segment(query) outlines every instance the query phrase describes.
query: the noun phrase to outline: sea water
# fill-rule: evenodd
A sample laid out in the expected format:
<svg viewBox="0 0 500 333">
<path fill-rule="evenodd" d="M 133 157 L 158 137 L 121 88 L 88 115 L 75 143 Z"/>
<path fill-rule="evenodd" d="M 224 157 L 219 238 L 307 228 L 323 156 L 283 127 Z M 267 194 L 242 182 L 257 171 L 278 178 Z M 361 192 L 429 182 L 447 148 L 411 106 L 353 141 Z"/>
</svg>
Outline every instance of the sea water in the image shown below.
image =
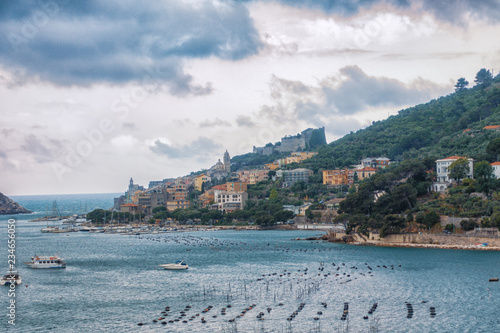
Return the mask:
<svg viewBox="0 0 500 333">
<path fill-rule="evenodd" d="M 500 256 L 499 252 L 355 246 L 314 241 L 295 240 L 322 234 L 315 231 L 208 231 L 135 235 L 75 233 L 53 234 L 39 232 L 47 223 L 27 221 L 34 215 L 1 216 L 0 226 L 0 269 L 7 270 L 7 220 L 14 217 L 16 228 L 16 263 L 23 279 L 23 283 L 15 288 L 15 325 L 9 324 L 9 287 L 3 287 L 0 309 L 0 330 L 18 332 L 321 332 L 498 332 L 500 328 L 500 284 L 487 280 L 500 275 Z M 89 198 L 74 196 L 13 197 L 21 204 L 43 216 L 44 208 L 56 200 L 61 209 L 71 213 Z M 49 255 L 57 253 L 67 261 L 67 268 L 48 270 L 29 269 L 22 262 L 28 261 L 34 254 Z M 185 271 L 171 271 L 159 269 L 158 265 L 173 262 L 184 259 L 190 267 Z M 114 195 L 101 195 L 92 208 L 110 208 Z M 342 320 L 346 302 L 348 309 L 346 319 Z M 376 302 L 377 307 L 372 314 L 367 313 Z M 435 315 L 431 316 L 431 307 L 435 308 Z"/>
</svg>

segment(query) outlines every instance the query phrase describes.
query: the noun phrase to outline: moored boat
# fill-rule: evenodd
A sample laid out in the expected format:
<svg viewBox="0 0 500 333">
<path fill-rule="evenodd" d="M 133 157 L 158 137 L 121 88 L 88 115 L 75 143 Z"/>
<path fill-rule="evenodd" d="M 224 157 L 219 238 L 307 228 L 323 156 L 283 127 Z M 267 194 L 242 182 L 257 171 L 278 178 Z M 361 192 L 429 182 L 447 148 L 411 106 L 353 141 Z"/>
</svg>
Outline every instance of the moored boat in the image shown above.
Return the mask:
<svg viewBox="0 0 500 333">
<path fill-rule="evenodd" d="M 25 262 L 25 263 L 28 267 L 37 269 L 58 268 L 65 268 L 66 264 L 63 259 L 56 255 L 52 256 L 39 256 L 35 255 L 35 256 L 31 258 L 31 262 Z"/>
<path fill-rule="evenodd" d="M 22 283 L 22 279 L 20 275 L 17 271 L 11 270 L 10 269 L 0 280 L 0 284 L 3 285 L 7 285 L 14 284 L 18 285 Z"/>
<path fill-rule="evenodd" d="M 164 269 L 169 270 L 183 270 L 188 269 L 188 266 L 184 261 L 180 260 L 182 261 L 177 261 L 174 263 L 173 263 L 158 265 Z"/>
</svg>

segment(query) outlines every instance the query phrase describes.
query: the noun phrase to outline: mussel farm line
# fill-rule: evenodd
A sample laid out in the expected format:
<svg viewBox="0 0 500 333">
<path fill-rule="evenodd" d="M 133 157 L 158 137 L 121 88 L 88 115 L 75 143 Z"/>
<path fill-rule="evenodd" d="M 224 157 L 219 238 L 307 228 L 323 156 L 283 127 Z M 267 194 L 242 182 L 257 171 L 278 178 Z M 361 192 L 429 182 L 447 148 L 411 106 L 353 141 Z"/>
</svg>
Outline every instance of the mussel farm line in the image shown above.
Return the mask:
<svg viewBox="0 0 500 333">
<path fill-rule="evenodd" d="M 321 263 L 301 269 L 286 269 L 261 275 L 256 279 L 203 285 L 200 290 L 194 292 L 172 293 L 164 296 L 167 303 L 169 299 L 178 304 L 179 296 L 186 305 L 183 309 L 172 310 L 176 307 L 170 304 L 165 304 L 165 310 L 152 309 L 152 316 L 143 320 L 138 326 L 167 325 L 171 331 L 181 331 L 188 325 L 196 325 L 191 329 L 220 332 L 349 332 L 350 324 L 356 322 L 364 327 L 366 332 L 377 332 L 380 325 L 387 321 L 404 316 L 411 321 L 416 311 L 430 313 L 429 319 L 437 318 L 436 307 L 425 305 L 425 311 L 411 304 L 424 304 L 428 301 L 401 302 L 400 304 L 384 304 L 383 300 L 369 299 L 360 302 L 344 301 L 342 293 L 329 294 L 333 287 L 347 284 L 359 279 L 371 279 L 378 270 L 398 270 L 402 265 L 379 265 L 372 267 L 366 263 L 360 267 L 347 265 L 343 263 Z M 406 305 L 407 313 L 402 313 L 402 305 Z"/>
</svg>

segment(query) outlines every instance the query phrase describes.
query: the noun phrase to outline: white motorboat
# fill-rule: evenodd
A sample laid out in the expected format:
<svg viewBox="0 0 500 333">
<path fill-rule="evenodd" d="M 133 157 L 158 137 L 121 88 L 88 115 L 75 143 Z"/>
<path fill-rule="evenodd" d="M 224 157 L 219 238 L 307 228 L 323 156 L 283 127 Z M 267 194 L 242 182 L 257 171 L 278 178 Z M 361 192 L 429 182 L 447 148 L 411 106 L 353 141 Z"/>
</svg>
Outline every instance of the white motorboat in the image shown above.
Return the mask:
<svg viewBox="0 0 500 333">
<path fill-rule="evenodd" d="M 158 265 L 164 269 L 169 270 L 183 270 L 188 269 L 188 265 L 183 261 L 178 261 L 174 263 L 173 263 Z"/>
<path fill-rule="evenodd" d="M 58 268 L 65 268 L 66 264 L 63 259 L 56 255 L 52 256 L 35 256 L 31 258 L 32 262 L 25 262 L 25 263 L 28 267 L 37 269 Z"/>
<path fill-rule="evenodd" d="M 0 280 L 0 284 L 3 285 L 7 285 L 14 284 L 18 285 L 22 283 L 22 279 L 20 275 L 17 271 L 11 270 L 10 269 Z"/>
</svg>

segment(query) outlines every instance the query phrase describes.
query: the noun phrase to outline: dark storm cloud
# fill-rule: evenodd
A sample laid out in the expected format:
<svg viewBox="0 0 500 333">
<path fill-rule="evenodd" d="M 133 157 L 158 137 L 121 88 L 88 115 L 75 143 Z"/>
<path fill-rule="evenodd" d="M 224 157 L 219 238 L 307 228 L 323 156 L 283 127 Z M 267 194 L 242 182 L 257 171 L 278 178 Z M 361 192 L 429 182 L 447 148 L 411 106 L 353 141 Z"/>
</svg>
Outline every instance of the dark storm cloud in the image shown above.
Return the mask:
<svg viewBox="0 0 500 333">
<path fill-rule="evenodd" d="M 30 155 L 39 163 L 43 163 L 52 161 L 54 153 L 53 149 L 49 148 L 44 144 L 40 138 L 34 135 L 27 135 L 24 139 L 24 143 L 20 146 L 21 150 Z M 52 142 L 52 144 L 57 144 L 57 141 Z"/>
<path fill-rule="evenodd" d="M 171 158 L 186 158 L 196 156 L 210 156 L 214 152 L 221 148 L 221 145 L 209 138 L 201 137 L 187 145 L 179 147 L 175 147 L 164 143 L 159 140 L 155 141 L 153 146 L 149 147 L 153 152 L 159 155 L 163 155 L 167 156 Z"/>
<path fill-rule="evenodd" d="M 442 95 L 450 92 L 452 86 L 441 86 L 429 81 L 418 79 L 409 84 L 391 78 L 370 76 L 357 66 L 349 66 L 340 69 L 340 78 L 327 78 L 321 81 L 317 87 L 307 86 L 300 82 L 287 80 L 273 76 L 270 86 L 271 94 L 275 100 L 275 104 L 270 106 L 266 105 L 261 108 L 260 115 L 275 121 L 294 123 L 298 121 L 303 121 L 315 126 L 322 126 L 329 121 L 340 129 L 335 123 L 347 123 L 351 129 L 360 124 L 350 116 L 376 108 L 382 107 L 395 109 L 428 101 L 438 95 Z"/>
<path fill-rule="evenodd" d="M 261 43 L 245 5 L 232 2 L 217 4 L 208 1 L 191 4 L 175 1 L 88 1 L 45 0 L 41 1 L 0 1 L 0 65 L 16 75 L 12 78 L 16 85 L 35 80 L 47 81 L 60 85 L 74 85 L 85 86 L 100 82 L 116 84 L 141 81 L 148 76 L 148 63 L 159 67 L 155 79 L 167 82 L 175 94 L 196 93 L 210 93 L 210 88 L 195 86 L 192 77 L 183 71 L 183 59 L 214 57 L 229 60 L 238 60 L 257 53 Z"/>
<path fill-rule="evenodd" d="M 396 107 L 411 104 L 417 104 L 430 99 L 438 91 L 446 90 L 429 81 L 419 80 L 409 85 L 397 80 L 384 77 L 379 77 L 369 76 L 356 66 L 343 67 L 340 71 L 341 75 L 346 78 L 338 85 L 333 87 L 326 84 L 322 86 L 323 93 L 326 100 L 326 105 L 342 114 L 351 114 L 359 112 L 371 107 Z"/>
<path fill-rule="evenodd" d="M 440 20 L 446 22 L 457 24 L 465 23 L 472 17 L 480 19 L 484 19 L 490 22 L 498 22 L 500 19 L 500 3 L 496 0 L 454 0 L 449 1 L 445 0 L 277 0 L 279 2 L 288 6 L 321 10 L 326 13 L 340 15 L 346 17 L 352 16 L 358 13 L 362 10 L 368 10 L 377 5 L 388 5 L 400 9 L 410 9 L 417 13 L 430 13 Z M 276 1 L 276 0 L 240 0 L 239 2 L 247 2 Z"/>
<path fill-rule="evenodd" d="M 257 125 L 253 122 L 252 118 L 248 116 L 241 115 L 236 118 L 236 122 L 239 127 L 254 127 Z"/>
</svg>

